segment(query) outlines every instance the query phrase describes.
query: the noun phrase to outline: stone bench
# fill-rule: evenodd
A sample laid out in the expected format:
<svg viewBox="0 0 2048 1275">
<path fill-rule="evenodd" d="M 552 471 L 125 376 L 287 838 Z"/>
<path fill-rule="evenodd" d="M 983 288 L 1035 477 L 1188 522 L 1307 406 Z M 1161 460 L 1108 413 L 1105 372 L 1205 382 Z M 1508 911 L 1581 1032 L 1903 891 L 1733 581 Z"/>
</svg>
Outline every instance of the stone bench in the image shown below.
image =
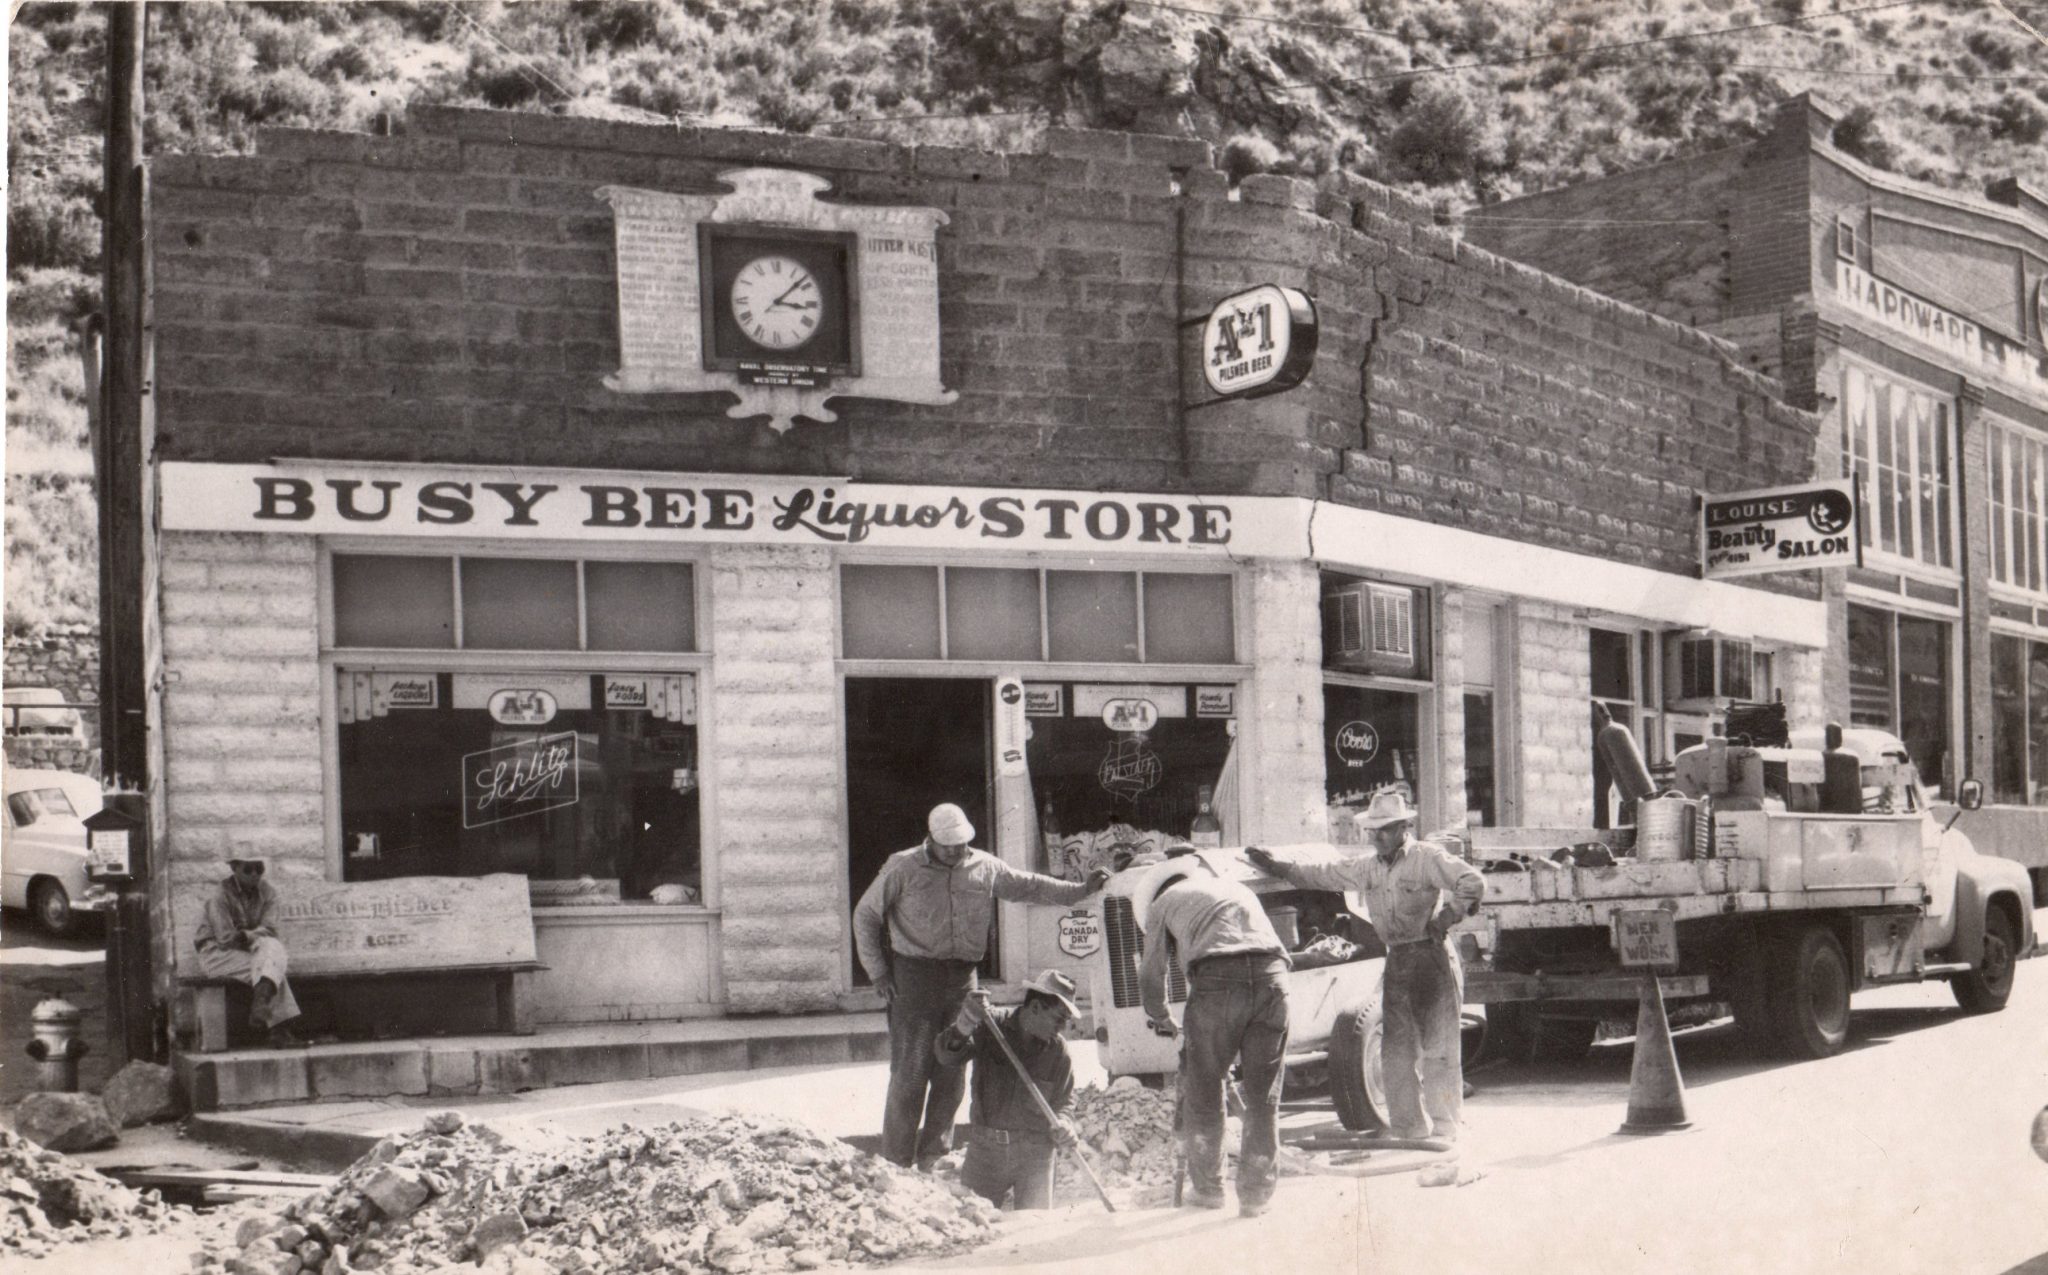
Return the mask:
<svg viewBox="0 0 2048 1275">
<path fill-rule="evenodd" d="M 526 877 L 507 873 L 475 878 L 415 877 L 360 883 L 283 883 L 276 928 L 290 955 L 289 979 L 295 988 L 326 983 L 426 977 L 480 978 L 491 982 L 499 1030 L 517 1035 L 535 1032 L 533 976 L 546 967 L 537 960 Z M 228 1050 L 234 1025 L 229 992 L 248 986 L 241 980 L 185 971 L 177 981 L 193 993 L 199 1053 Z M 193 951 L 190 938 L 181 934 L 183 951 Z"/>
</svg>

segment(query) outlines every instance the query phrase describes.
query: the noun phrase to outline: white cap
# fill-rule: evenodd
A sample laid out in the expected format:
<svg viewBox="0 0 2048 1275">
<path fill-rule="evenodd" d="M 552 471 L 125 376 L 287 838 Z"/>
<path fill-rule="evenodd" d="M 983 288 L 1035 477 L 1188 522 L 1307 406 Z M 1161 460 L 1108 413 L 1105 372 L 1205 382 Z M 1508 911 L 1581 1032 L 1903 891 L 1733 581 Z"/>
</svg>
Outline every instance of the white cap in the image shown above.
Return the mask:
<svg viewBox="0 0 2048 1275">
<path fill-rule="evenodd" d="M 933 841 L 939 844 L 951 846 L 969 844 L 974 839 L 975 830 L 962 808 L 952 803 L 943 803 L 931 809 L 927 821 L 928 831 Z"/>
</svg>

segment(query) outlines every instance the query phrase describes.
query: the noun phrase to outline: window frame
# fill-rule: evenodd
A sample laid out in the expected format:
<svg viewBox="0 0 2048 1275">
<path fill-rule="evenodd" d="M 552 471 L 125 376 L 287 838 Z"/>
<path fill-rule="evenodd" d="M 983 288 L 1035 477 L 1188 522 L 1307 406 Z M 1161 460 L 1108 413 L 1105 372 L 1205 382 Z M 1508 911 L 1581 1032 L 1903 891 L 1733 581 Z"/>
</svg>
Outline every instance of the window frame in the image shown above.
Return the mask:
<svg viewBox="0 0 2048 1275">
<path fill-rule="evenodd" d="M 700 906 L 684 909 L 657 904 L 667 913 L 716 914 L 721 908 L 718 786 L 711 777 L 717 745 L 716 714 L 710 709 L 713 660 L 705 637 L 711 632 L 709 573 L 703 553 L 678 553 L 673 546 L 614 542 L 594 543 L 537 542 L 514 545 L 465 539 L 423 541 L 322 537 L 317 547 L 317 569 L 323 830 L 328 880 L 343 881 L 346 849 L 342 842 L 338 670 L 346 666 L 351 672 L 414 671 L 476 673 L 529 671 L 583 674 L 613 671 L 695 675 L 698 703 Z M 422 557 L 483 557 L 665 562 L 690 565 L 696 630 L 692 652 L 506 650 L 469 648 L 336 647 L 332 564 L 335 554 Z M 575 907 L 577 915 L 614 916 L 626 923 L 639 904 L 621 904 L 618 909 Z M 583 628 L 581 570 L 579 566 L 579 637 Z M 456 607 L 461 608 L 458 573 Z"/>
<path fill-rule="evenodd" d="M 2048 436 L 2001 417 L 1986 417 L 1984 486 L 1991 541 L 1986 547 L 1989 566 L 1987 577 L 1994 593 L 2029 603 L 2048 600 Z M 2031 543 L 2025 546 L 2025 580 L 2014 579 L 2023 552 L 2015 532 L 2031 520 Z M 2015 496 L 2027 475 L 2036 479 L 2035 504 L 2030 512 L 2023 499 L 2016 506 Z M 2032 452 L 2020 483 L 2015 483 L 2014 458 L 2025 458 Z"/>
<path fill-rule="evenodd" d="M 2048 630 L 2019 623 L 1994 620 L 1989 629 L 1991 640 L 2006 639 L 2020 643 L 2021 657 L 2020 697 L 2021 723 L 2022 782 L 2031 791 L 2038 786 L 2042 799 L 2014 802 L 1997 800 L 1996 776 L 1998 763 L 1995 701 L 1988 726 L 1991 736 L 1990 778 L 1986 780 L 1986 805 L 2015 809 L 2048 809 L 2048 774 L 2034 775 L 2031 718 L 2034 708 L 2029 677 L 2031 646 L 2048 647 Z M 1996 655 L 1989 662 L 1988 679 L 1996 678 Z"/>
<path fill-rule="evenodd" d="M 1947 565 L 1887 548 L 1882 544 L 1883 506 L 1878 486 L 1880 440 L 1874 408 L 1870 411 L 1865 436 L 1868 447 L 1869 482 L 1856 481 L 1861 528 L 1859 534 L 1869 534 L 1870 542 L 1861 546 L 1865 565 L 1947 584 L 1959 582 L 1967 553 L 1959 497 L 1966 490 L 1960 446 L 1960 415 L 1957 397 L 1878 363 L 1843 352 L 1838 383 L 1842 476 L 1855 482 L 1857 457 L 1851 434 L 1848 379 L 1854 374 L 1923 396 L 1944 409 L 1949 470 L 1945 496 L 1940 502 L 1946 511 L 1946 537 L 1951 559 Z M 1925 544 L 1921 524 L 1922 485 L 1918 466 L 1919 430 L 1906 428 L 1904 441 L 1913 459 L 1911 499 L 1907 501 L 1916 546 Z M 1906 475 L 1896 455 L 1888 468 Z"/>
</svg>

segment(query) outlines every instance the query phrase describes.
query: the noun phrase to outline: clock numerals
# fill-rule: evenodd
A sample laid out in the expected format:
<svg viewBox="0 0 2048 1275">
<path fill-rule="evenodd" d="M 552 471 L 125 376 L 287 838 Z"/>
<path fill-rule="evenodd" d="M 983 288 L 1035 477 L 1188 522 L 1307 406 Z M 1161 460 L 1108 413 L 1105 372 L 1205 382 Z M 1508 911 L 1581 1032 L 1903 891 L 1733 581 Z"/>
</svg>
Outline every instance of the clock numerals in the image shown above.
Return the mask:
<svg viewBox="0 0 2048 1275">
<path fill-rule="evenodd" d="M 818 281 L 805 265 L 789 257 L 770 255 L 754 259 L 741 267 L 730 289 L 731 310 L 742 331 L 757 344 L 773 350 L 790 350 L 807 343 L 817 332 L 822 308 Z"/>
</svg>

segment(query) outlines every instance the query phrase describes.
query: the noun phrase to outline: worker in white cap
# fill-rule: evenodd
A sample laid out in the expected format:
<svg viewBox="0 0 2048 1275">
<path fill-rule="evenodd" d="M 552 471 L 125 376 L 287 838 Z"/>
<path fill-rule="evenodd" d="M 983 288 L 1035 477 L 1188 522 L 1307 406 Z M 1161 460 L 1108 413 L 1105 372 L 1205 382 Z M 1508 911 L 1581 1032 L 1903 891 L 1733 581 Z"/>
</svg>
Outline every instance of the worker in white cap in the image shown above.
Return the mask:
<svg viewBox="0 0 2048 1275">
<path fill-rule="evenodd" d="M 261 858 L 235 857 L 228 860 L 230 872 L 204 906 L 195 939 L 200 971 L 210 977 L 235 979 L 248 983 L 253 989 L 250 1025 L 267 1033 L 272 1046 L 287 1047 L 301 1043 L 287 1025 L 301 1013 L 287 979 L 288 953 L 274 926 L 280 894 L 264 877 L 266 864 Z"/>
<path fill-rule="evenodd" d="M 957 804 L 943 803 L 930 810 L 925 841 L 891 856 L 854 909 L 854 930 L 860 962 L 888 1006 L 891 1067 L 883 1130 L 883 1155 L 899 1165 L 927 1168 L 950 1150 L 954 1120 L 965 1090 L 964 1066 L 941 1063 L 934 1044 L 977 986 L 976 968 L 986 955 L 997 900 L 1071 906 L 1101 888 L 1110 874 L 1100 868 L 1079 884 L 1017 870 L 971 844 L 976 830 Z"/>
<path fill-rule="evenodd" d="M 1152 1029 L 1163 1036 L 1176 1033 L 1167 1005 L 1171 959 L 1179 957 L 1190 991 L 1184 1011 L 1180 1068 L 1180 1133 L 1192 1191 L 1186 1202 L 1197 1209 L 1224 1208 L 1225 1085 L 1234 1064 L 1239 1069 L 1244 1109 L 1236 1178 L 1240 1216 L 1255 1217 L 1267 1210 L 1277 1183 L 1278 1109 L 1284 1078 L 1289 1019 L 1287 985 L 1288 953 L 1255 894 L 1239 881 L 1222 879 L 1191 844 L 1170 846 L 1167 859 L 1143 877 L 1131 897 L 1134 917 L 1144 934 L 1144 952 L 1139 974 L 1140 999 Z"/>
<path fill-rule="evenodd" d="M 1262 870 L 1300 888 L 1363 892 L 1372 924 L 1387 950 L 1383 976 L 1383 1059 L 1388 1112 L 1394 1137 L 1456 1141 L 1462 1111 L 1463 1087 L 1460 1032 L 1461 990 L 1451 964 L 1447 933 L 1461 920 L 1476 911 L 1484 892 L 1484 879 L 1476 868 L 1442 846 L 1412 835 L 1417 815 L 1402 792 L 1383 789 L 1355 819 L 1377 852 L 1328 863 L 1292 863 L 1263 848 L 1247 847 L 1245 857 Z"/>
</svg>

